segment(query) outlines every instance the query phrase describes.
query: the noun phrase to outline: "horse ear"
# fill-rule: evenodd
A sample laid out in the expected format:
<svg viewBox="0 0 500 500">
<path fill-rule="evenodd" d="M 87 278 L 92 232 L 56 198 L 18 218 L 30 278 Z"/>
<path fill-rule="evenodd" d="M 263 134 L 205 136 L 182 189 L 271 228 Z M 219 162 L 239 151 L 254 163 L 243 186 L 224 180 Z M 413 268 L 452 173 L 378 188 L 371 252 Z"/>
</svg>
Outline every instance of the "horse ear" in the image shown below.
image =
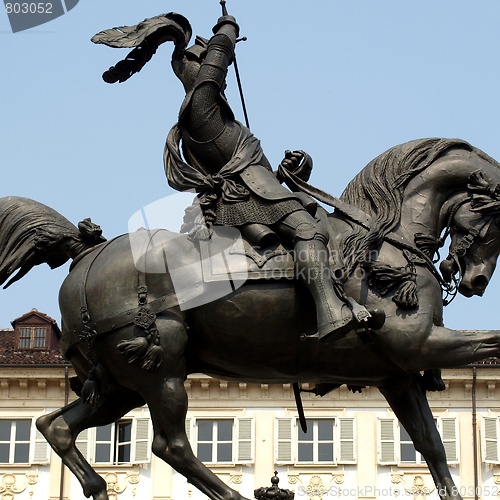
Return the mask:
<svg viewBox="0 0 500 500">
<path fill-rule="evenodd" d="M 472 191 L 477 191 L 479 190 L 484 191 L 484 190 L 488 191 L 490 184 L 486 179 L 482 171 L 478 170 L 472 173 L 471 173 L 468 179 L 468 189 Z"/>
<path fill-rule="evenodd" d="M 478 170 L 472 173 L 469 177 L 467 186 L 471 194 L 471 210 L 482 214 L 493 215 L 500 213 L 500 186 L 498 183 L 494 184 L 486 179 L 484 173 Z"/>
</svg>

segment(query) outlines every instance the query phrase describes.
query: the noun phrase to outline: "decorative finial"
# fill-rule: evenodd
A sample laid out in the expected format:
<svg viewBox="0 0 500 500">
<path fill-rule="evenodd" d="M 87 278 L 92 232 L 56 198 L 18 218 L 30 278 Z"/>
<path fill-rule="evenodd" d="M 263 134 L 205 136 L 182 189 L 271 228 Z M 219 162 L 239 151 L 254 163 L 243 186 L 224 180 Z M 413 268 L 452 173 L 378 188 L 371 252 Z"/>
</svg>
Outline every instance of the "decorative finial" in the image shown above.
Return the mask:
<svg viewBox="0 0 500 500">
<path fill-rule="evenodd" d="M 256 500 L 294 500 L 294 494 L 291 490 L 285 489 L 280 489 L 278 485 L 279 483 L 278 472 L 276 471 L 273 473 L 275 474 L 271 479 L 272 486 L 268 488 L 263 487 L 255 490 L 254 495 Z"/>
</svg>

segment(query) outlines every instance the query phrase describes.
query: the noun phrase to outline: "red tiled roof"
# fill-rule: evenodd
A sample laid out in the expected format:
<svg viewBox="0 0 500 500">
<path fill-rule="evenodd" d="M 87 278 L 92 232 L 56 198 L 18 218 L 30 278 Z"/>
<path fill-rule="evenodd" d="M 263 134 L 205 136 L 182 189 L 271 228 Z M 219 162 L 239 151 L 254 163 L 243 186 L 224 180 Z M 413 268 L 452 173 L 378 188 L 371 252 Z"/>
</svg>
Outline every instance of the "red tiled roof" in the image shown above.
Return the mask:
<svg viewBox="0 0 500 500">
<path fill-rule="evenodd" d="M 63 357 L 59 349 L 52 350 L 46 349 L 20 349 L 16 346 L 15 339 L 15 333 L 13 329 L 0 330 L 0 365 L 18 365 L 22 366 L 37 365 L 61 365 L 68 363 Z"/>
<path fill-rule="evenodd" d="M 39 311 L 34 307 L 32 310 L 26 313 L 12 321 L 11 324 L 14 328 L 16 324 L 28 318 L 35 316 L 43 320 L 43 321 L 50 322 L 53 326 L 56 332 L 60 333 L 60 330 L 56 320 L 52 318 L 46 314 Z"/>
</svg>

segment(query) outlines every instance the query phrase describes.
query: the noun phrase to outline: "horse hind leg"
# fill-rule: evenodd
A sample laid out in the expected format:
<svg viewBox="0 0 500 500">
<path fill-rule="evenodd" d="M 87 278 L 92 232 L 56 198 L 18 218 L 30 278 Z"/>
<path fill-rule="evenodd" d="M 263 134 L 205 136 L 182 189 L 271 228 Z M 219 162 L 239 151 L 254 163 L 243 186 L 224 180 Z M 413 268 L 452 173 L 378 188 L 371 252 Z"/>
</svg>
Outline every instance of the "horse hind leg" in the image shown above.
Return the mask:
<svg viewBox="0 0 500 500">
<path fill-rule="evenodd" d="M 81 484 L 86 497 L 91 497 L 95 500 L 108 500 L 106 481 L 96 473 L 75 445 L 78 434 L 87 428 L 110 424 L 116 421 L 133 408 L 140 406 L 145 402 L 135 393 L 121 388 L 116 390 L 110 397 L 104 398 L 95 405 L 88 405 L 80 398 L 61 409 L 38 418 L 36 424 L 38 429 L 65 464 L 77 478 Z"/>
<path fill-rule="evenodd" d="M 420 452 L 426 461 L 436 486 L 441 500 L 463 500 L 456 488 L 448 468 L 445 450 L 428 403 L 423 380 L 419 374 L 403 383 L 396 385 L 379 388 L 397 417 L 412 439 L 416 450 Z"/>
<path fill-rule="evenodd" d="M 200 461 L 196 457 L 192 450 L 185 431 L 185 420 L 187 412 L 188 400 L 184 386 L 185 374 L 185 364 L 183 354 L 187 337 L 185 327 L 181 321 L 165 319 L 157 319 L 157 327 L 160 334 L 164 355 L 160 370 L 156 373 L 149 373 L 148 382 L 142 385 L 140 392 L 149 407 L 154 429 L 154 436 L 152 448 L 152 452 L 167 463 L 212 500 L 245 500 L 239 493 L 229 487 Z"/>
<path fill-rule="evenodd" d="M 239 493 L 229 487 L 200 461 L 194 454 L 186 435 L 185 428 L 185 418 L 187 410 L 187 399 L 182 378 L 171 378 L 164 381 L 161 387 L 150 396 L 145 396 L 150 410 L 155 432 L 152 448 L 152 452 L 167 463 L 212 500 L 245 500 Z"/>
</svg>

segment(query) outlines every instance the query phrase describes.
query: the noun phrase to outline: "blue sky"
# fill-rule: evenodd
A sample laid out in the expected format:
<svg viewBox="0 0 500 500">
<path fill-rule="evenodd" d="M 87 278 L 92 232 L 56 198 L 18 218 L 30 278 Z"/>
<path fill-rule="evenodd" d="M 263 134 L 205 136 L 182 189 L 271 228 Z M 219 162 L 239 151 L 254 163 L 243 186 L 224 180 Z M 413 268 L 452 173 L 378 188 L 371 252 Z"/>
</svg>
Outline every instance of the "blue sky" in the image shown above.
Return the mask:
<svg viewBox="0 0 500 500">
<path fill-rule="evenodd" d="M 500 3 L 496 0 L 415 0 L 411 1 L 391 0 L 251 0 L 228 0 L 228 11 L 236 17 L 247 42 L 238 45 L 237 54 L 252 130 L 261 139 L 267 156 L 276 167 L 286 149 L 304 149 L 315 159 L 311 183 L 339 196 L 350 179 L 373 158 L 394 145 L 422 137 L 461 137 L 500 161 L 500 37 L 499 33 Z M 0 65 L 2 72 L 0 99 L 0 196 L 15 195 L 29 197 L 51 206 L 75 223 L 88 216 L 101 225 L 108 238 L 127 232 L 128 219 L 142 207 L 172 193 L 163 175 L 162 155 L 165 136 L 176 119 L 184 91 L 170 69 L 171 44 L 165 44 L 140 73 L 124 84 L 106 85 L 101 78 L 102 72 L 125 56 L 126 52 L 92 44 L 89 39 L 101 29 L 134 24 L 146 18 L 173 10 L 190 19 L 194 33 L 208 37 L 221 11 L 217 0 L 183 0 L 135 2 L 124 0 L 83 0 L 65 16 L 28 31 L 12 34 L 5 11 L 0 11 Z M 67 272 L 67 266 L 54 272 L 42 265 L 0 295 L 0 328 L 10 327 L 10 321 L 34 307 L 60 321 L 56 294 Z M 455 328 L 497 328 L 500 324 L 497 301 L 500 294 L 500 276 L 495 276 L 483 299 L 458 298 L 445 312 L 445 325 Z M 232 71 L 227 94 L 234 110 L 243 119 Z"/>
</svg>

